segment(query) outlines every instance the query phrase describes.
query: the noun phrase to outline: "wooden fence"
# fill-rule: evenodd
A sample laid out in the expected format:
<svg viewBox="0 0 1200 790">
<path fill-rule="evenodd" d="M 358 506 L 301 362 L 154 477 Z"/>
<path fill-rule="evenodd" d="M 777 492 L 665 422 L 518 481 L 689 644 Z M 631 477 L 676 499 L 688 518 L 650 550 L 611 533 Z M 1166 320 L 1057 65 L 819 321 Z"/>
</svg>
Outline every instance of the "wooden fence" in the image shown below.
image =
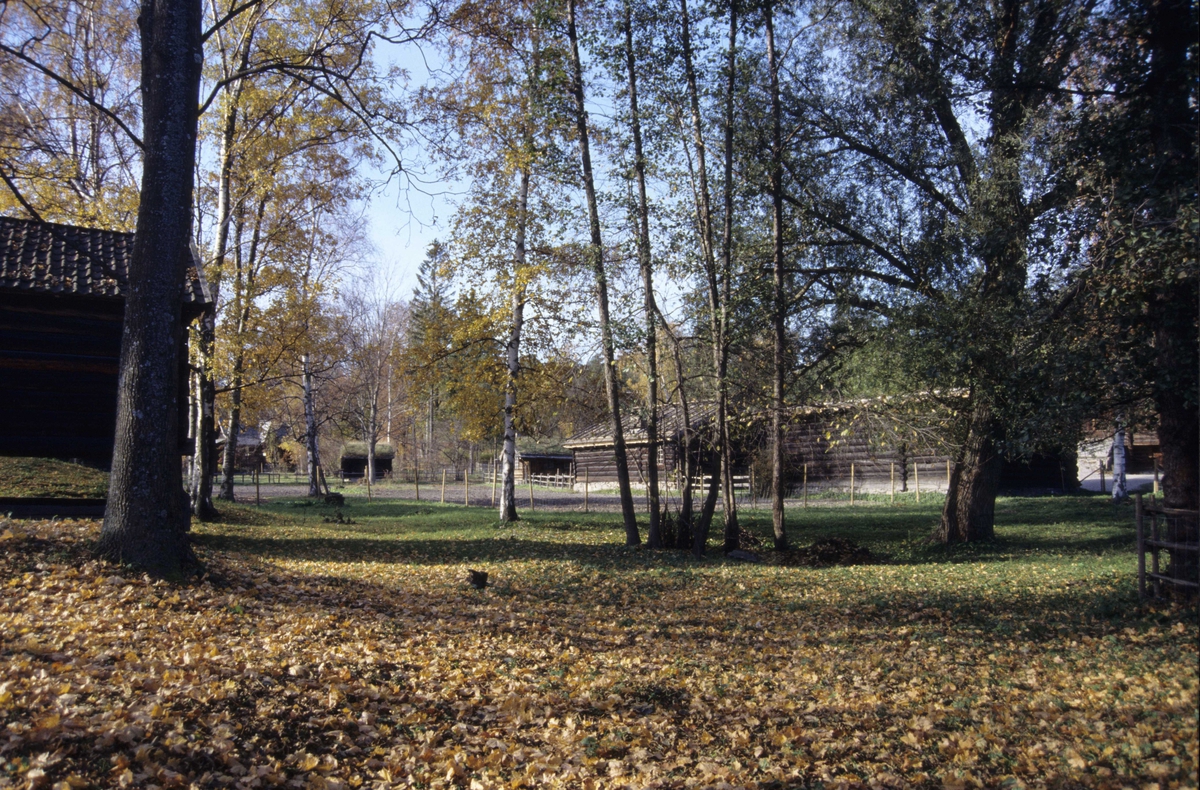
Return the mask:
<svg viewBox="0 0 1200 790">
<path fill-rule="evenodd" d="M 1163 598 L 1167 587 L 1175 593 L 1200 590 L 1197 573 L 1200 568 L 1200 542 L 1197 538 L 1200 511 L 1166 508 L 1153 502 L 1146 504 L 1141 493 L 1135 495 L 1138 566 L 1138 582 L 1139 598 L 1144 600 L 1148 597 Z M 1161 568 L 1160 553 L 1165 550 L 1171 559 L 1167 569 Z"/>
</svg>

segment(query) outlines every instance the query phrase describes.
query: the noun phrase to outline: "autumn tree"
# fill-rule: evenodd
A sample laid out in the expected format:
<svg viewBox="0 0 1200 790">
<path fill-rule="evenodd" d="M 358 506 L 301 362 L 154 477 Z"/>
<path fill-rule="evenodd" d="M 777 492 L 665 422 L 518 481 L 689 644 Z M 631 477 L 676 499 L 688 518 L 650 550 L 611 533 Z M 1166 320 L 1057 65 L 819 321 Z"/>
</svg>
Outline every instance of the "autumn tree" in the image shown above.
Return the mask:
<svg viewBox="0 0 1200 790">
<path fill-rule="evenodd" d="M 25 0 L 0 4 L 0 163 L 0 211 L 18 210 L 47 220 L 127 231 L 134 228 L 143 143 L 135 130 L 141 117 L 136 29 L 129 21 L 137 17 L 137 4 L 123 0 L 47 4 Z"/>
<path fill-rule="evenodd" d="M 527 357 L 529 310 L 556 312 L 553 297 L 542 287 L 558 259 L 551 233 L 562 204 L 553 175 L 562 168 L 560 144 L 568 118 L 553 101 L 563 87 L 566 52 L 549 29 L 555 19 L 554 6 L 539 2 L 461 3 L 449 20 L 446 46 L 452 77 L 430 96 L 448 136 L 437 152 L 450 171 L 470 177 L 471 190 L 456 214 L 453 258 L 461 277 L 489 301 L 498 327 L 503 312 L 505 330 L 501 343 L 504 365 L 502 480 L 499 508 L 501 521 L 517 520 L 515 484 L 517 431 L 522 403 L 523 359 Z"/>
</svg>

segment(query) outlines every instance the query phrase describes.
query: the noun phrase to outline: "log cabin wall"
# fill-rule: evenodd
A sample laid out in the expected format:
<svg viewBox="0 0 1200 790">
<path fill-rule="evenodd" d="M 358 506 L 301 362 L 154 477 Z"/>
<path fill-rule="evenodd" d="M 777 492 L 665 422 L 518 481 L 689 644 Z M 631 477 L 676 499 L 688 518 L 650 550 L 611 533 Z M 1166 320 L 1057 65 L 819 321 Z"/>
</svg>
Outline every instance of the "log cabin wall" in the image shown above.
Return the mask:
<svg viewBox="0 0 1200 790">
<path fill-rule="evenodd" d="M 574 449 L 574 467 L 577 485 L 582 483 L 586 473 L 589 483 L 615 484 L 617 480 L 615 456 L 611 445 Z M 627 446 L 627 455 L 631 484 L 637 486 L 646 486 L 647 460 L 647 447 L 643 445 Z M 677 465 L 678 450 L 672 443 L 660 447 L 658 465 L 660 481 L 666 480 L 668 475 L 673 475 Z"/>
<path fill-rule="evenodd" d="M 952 460 L 946 449 L 879 439 L 868 426 L 853 425 L 846 436 L 840 436 L 842 421 L 835 412 L 813 410 L 786 425 L 784 440 L 788 482 L 793 491 L 803 483 L 806 464 L 808 485 L 819 488 L 848 488 L 853 463 L 856 488 L 865 486 L 878 490 L 890 489 L 894 469 L 896 491 L 915 490 L 918 480 L 922 491 L 945 491 L 947 484 L 947 463 Z M 1060 454 L 1045 454 L 1023 461 L 1003 463 L 1000 486 L 1009 490 L 1074 490 L 1079 487 L 1073 459 Z M 615 459 L 611 444 L 590 441 L 587 447 L 574 447 L 577 481 L 582 482 L 586 468 L 590 483 L 616 483 Z M 735 446 L 735 474 L 744 474 L 757 456 L 760 460 L 769 454 L 769 446 L 759 433 L 756 439 L 747 439 L 741 447 Z M 660 480 L 669 480 L 675 486 L 674 473 L 678 465 L 679 444 L 669 440 L 660 447 Z M 627 447 L 631 479 L 634 485 L 645 485 L 645 444 Z M 755 446 L 743 446 L 752 440 Z"/>
<path fill-rule="evenodd" d="M 116 416 L 117 381 L 124 303 L 119 300 L 67 300 L 24 295 L 0 295 L 0 455 L 75 458 L 96 462 L 107 462 L 111 457 Z"/>
<path fill-rule="evenodd" d="M 833 421 L 827 417 L 815 416 L 791 423 L 785 429 L 785 454 L 789 461 L 789 478 L 793 484 L 802 481 L 804 465 L 808 465 L 809 484 L 848 485 L 852 463 L 854 467 L 856 484 L 890 484 L 894 464 L 897 489 L 904 490 L 919 476 L 923 488 L 944 487 L 948 454 L 927 448 L 885 443 L 873 439 L 866 429 L 854 426 L 848 436 L 837 436 L 836 441 L 825 434 L 834 432 Z"/>
</svg>

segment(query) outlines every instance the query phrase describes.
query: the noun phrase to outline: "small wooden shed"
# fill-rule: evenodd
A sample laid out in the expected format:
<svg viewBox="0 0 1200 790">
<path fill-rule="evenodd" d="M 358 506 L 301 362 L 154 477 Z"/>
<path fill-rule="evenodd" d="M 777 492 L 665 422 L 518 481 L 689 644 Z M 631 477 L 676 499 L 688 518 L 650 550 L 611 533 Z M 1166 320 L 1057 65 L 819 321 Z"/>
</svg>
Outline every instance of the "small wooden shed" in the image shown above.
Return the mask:
<svg viewBox="0 0 1200 790">
<path fill-rule="evenodd" d="M 124 307 L 134 234 L 0 216 L 0 455 L 83 459 L 106 464 L 112 455 L 116 418 L 117 381 Z M 190 251 L 185 251 L 179 264 L 187 270 L 182 298 L 182 320 L 186 325 L 212 306 L 197 260 Z M 192 453 L 187 434 L 187 355 L 185 331 L 180 356 L 180 454 Z"/>
<path fill-rule="evenodd" d="M 569 478 L 573 470 L 573 456 L 570 452 L 542 451 L 533 450 L 518 452 L 518 465 L 521 470 L 522 480 L 529 480 L 531 476 L 543 477 L 548 476 L 560 476 Z"/>
<path fill-rule="evenodd" d="M 348 442 L 343 446 L 339 461 L 340 472 L 342 477 L 348 479 L 358 479 L 366 476 L 368 458 L 366 444 L 362 442 Z M 394 448 L 387 443 L 379 442 L 375 448 L 375 465 L 376 479 L 390 475 L 393 470 Z"/>
</svg>

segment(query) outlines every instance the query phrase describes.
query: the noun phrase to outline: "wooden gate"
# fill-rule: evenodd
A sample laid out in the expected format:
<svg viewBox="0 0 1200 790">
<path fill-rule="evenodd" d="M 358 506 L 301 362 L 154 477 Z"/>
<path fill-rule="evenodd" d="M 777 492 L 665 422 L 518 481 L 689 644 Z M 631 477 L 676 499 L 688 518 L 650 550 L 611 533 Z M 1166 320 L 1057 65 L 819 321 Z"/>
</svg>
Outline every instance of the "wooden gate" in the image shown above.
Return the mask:
<svg viewBox="0 0 1200 790">
<path fill-rule="evenodd" d="M 1143 502 L 1143 495 L 1139 493 L 1136 497 L 1136 515 L 1139 599 L 1144 600 L 1148 597 L 1162 598 L 1167 587 L 1180 591 L 1200 589 L 1200 583 L 1196 578 L 1200 560 L 1200 544 L 1197 527 L 1200 514 L 1196 510 L 1174 509 Z M 1167 570 L 1160 566 L 1160 553 L 1163 549 L 1170 554 L 1171 561 Z M 1146 555 L 1151 556 L 1148 569 Z"/>
</svg>

